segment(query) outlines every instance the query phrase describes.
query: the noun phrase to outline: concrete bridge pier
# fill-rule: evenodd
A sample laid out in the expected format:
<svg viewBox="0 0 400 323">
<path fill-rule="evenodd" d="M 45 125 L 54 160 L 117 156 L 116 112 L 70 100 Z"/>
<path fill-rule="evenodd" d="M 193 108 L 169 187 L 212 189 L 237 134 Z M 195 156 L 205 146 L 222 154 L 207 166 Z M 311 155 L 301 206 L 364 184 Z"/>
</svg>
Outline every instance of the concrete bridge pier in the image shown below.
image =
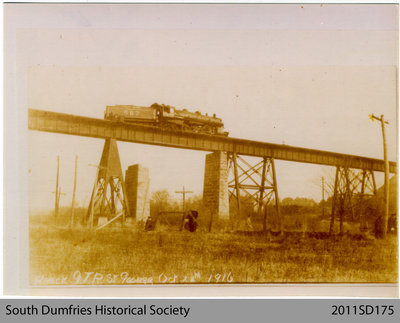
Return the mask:
<svg viewBox="0 0 400 323">
<path fill-rule="evenodd" d="M 215 152 L 206 155 L 205 166 L 205 170 L 203 192 L 203 203 L 206 215 L 205 214 L 206 220 L 209 226 L 209 231 L 211 231 L 214 225 L 219 222 L 229 220 L 228 170 L 228 164 L 227 153 L 223 152 Z"/>
<path fill-rule="evenodd" d="M 125 181 L 127 196 L 127 201 L 129 206 L 130 214 L 130 219 L 133 221 L 145 221 L 150 215 L 150 193 L 149 189 L 150 185 L 149 169 L 139 164 L 135 164 L 128 167 L 125 173 Z"/>
</svg>

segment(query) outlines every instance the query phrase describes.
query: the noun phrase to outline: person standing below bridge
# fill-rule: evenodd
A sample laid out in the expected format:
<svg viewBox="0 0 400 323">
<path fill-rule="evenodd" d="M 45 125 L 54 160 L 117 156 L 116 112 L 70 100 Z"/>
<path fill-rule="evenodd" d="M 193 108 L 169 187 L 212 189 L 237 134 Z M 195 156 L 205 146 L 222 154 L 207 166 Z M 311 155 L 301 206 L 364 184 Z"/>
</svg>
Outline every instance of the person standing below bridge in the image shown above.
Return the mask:
<svg viewBox="0 0 400 323">
<path fill-rule="evenodd" d="M 198 224 L 197 222 L 198 212 L 194 210 L 192 210 L 188 212 L 185 217 L 185 221 L 184 228 L 189 231 L 191 232 L 195 232 L 197 228 Z"/>
</svg>

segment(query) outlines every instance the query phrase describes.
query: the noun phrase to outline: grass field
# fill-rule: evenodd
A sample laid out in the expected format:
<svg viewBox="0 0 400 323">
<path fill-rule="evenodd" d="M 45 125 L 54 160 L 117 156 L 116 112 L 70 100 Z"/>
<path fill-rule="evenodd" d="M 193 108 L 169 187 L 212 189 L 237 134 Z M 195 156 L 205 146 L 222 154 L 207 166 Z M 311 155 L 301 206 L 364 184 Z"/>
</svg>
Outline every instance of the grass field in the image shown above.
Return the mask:
<svg viewBox="0 0 400 323">
<path fill-rule="evenodd" d="M 303 237 L 301 233 L 288 233 L 283 237 L 256 232 L 214 233 L 198 232 L 192 233 L 167 230 L 148 232 L 138 230 L 115 228 L 106 228 L 94 234 L 83 228 L 71 230 L 67 228 L 31 222 L 30 233 L 30 280 L 32 285 L 73 284 L 153 284 L 176 283 L 391 283 L 397 282 L 398 273 L 397 236 L 389 235 L 387 240 L 362 239 L 358 236 L 348 235 L 333 239 L 323 235 L 310 234 Z"/>
</svg>

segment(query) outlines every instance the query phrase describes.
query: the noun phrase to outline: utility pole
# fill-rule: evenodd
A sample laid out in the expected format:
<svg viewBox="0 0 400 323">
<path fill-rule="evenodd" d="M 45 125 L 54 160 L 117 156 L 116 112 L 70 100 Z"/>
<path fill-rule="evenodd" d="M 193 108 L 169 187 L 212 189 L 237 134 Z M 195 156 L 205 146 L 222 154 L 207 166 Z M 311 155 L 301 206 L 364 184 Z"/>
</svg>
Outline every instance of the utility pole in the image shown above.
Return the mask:
<svg viewBox="0 0 400 323">
<path fill-rule="evenodd" d="M 58 197 L 58 203 L 57 208 L 59 209 L 60 196 L 63 195 L 65 196 L 66 194 L 61 192 L 61 187 L 59 188 Z"/>
<path fill-rule="evenodd" d="M 175 193 L 177 193 L 182 194 L 183 198 L 182 203 L 182 212 L 183 214 L 181 226 L 180 230 L 182 231 L 184 222 L 185 212 L 185 197 L 187 193 L 194 193 L 191 191 L 185 191 L 185 187 L 183 185 L 183 190 L 181 191 L 175 191 Z"/>
<path fill-rule="evenodd" d="M 324 203 L 325 205 L 324 200 L 324 178 L 323 176 L 321 177 L 322 183 L 322 217 L 324 217 Z"/>
<path fill-rule="evenodd" d="M 57 156 L 57 167 L 56 184 L 56 189 L 54 193 L 55 193 L 55 211 L 54 215 L 56 220 L 58 216 L 59 198 L 59 156 Z"/>
<path fill-rule="evenodd" d="M 381 115 L 379 118 L 371 114 L 369 116 L 372 121 L 377 120 L 381 122 L 382 135 L 383 139 L 383 143 L 384 165 L 384 213 L 382 227 L 383 232 L 382 233 L 382 238 L 386 237 L 389 213 L 389 163 L 387 155 L 387 149 L 385 129 L 385 124 L 389 124 L 389 122 L 384 120 L 384 115 Z"/>
<path fill-rule="evenodd" d="M 75 197 L 76 190 L 77 172 L 77 165 L 78 157 L 76 154 L 75 161 L 75 165 L 74 180 L 73 193 L 72 197 L 71 212 L 71 225 L 73 228 L 74 224 L 74 215 Z"/>
<path fill-rule="evenodd" d="M 60 199 L 61 195 L 65 195 L 64 196 L 67 194 L 61 192 L 61 187 L 59 187 L 58 190 L 58 192 L 53 192 L 56 196 L 55 214 L 55 219 L 56 225 L 57 223 L 59 208 Z"/>
</svg>

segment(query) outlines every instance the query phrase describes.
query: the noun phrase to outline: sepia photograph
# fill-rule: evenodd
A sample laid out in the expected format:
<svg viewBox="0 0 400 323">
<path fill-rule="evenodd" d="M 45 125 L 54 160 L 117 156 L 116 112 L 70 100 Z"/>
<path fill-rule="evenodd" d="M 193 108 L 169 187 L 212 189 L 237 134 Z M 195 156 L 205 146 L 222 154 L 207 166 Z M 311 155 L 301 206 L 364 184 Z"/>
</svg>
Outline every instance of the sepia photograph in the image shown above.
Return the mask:
<svg viewBox="0 0 400 323">
<path fill-rule="evenodd" d="M 392 287 L 394 295 L 398 286 L 397 142 L 398 122 L 398 5 L 358 4 L 5 4 L 5 65 L 12 73 L 6 74 L 5 149 L 19 151 L 18 163 L 5 159 L 5 164 L 18 170 L 17 174 L 5 174 L 5 180 L 13 183 L 4 190 L 17 201 L 5 203 L 5 256 L 18 255 L 15 267 L 5 262 L 5 275 L 15 275 L 30 289 L 45 287 L 154 286 L 210 287 L 243 286 L 251 287 L 298 284 L 357 285 Z"/>
</svg>

